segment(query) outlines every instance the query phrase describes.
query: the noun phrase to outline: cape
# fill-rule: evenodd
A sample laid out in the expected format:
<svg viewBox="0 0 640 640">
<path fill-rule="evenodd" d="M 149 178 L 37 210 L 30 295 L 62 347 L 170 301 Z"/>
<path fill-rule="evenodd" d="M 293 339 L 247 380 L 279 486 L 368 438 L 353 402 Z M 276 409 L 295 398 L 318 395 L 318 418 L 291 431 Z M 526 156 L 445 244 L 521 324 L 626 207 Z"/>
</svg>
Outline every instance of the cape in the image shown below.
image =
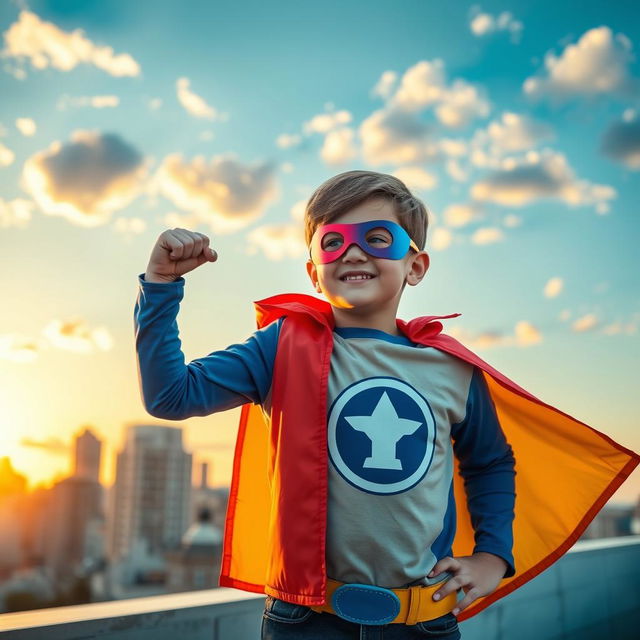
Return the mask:
<svg viewBox="0 0 640 640">
<path fill-rule="evenodd" d="M 327 506 L 327 388 L 333 342 L 334 319 L 329 303 L 303 294 L 282 294 L 255 303 L 258 328 L 284 317 L 280 332 L 272 382 L 272 411 L 267 417 L 258 405 L 247 404 L 242 407 L 226 519 L 220 585 L 269 595 L 307 606 L 324 604 L 326 596 L 325 542 Z M 513 522 L 515 575 L 502 580 L 493 594 L 477 599 L 458 616 L 466 620 L 535 577 L 562 556 L 573 545 L 606 502 L 640 462 L 640 456 L 600 432 L 530 394 L 450 336 L 443 334 L 440 320 L 461 315 L 419 317 L 409 322 L 396 320 L 399 331 L 415 343 L 442 350 L 482 369 L 501 427 L 515 455 L 515 513 Z M 463 484 L 455 459 L 454 478 L 457 524 L 453 548 L 454 556 L 472 555 L 475 540 Z"/>
</svg>

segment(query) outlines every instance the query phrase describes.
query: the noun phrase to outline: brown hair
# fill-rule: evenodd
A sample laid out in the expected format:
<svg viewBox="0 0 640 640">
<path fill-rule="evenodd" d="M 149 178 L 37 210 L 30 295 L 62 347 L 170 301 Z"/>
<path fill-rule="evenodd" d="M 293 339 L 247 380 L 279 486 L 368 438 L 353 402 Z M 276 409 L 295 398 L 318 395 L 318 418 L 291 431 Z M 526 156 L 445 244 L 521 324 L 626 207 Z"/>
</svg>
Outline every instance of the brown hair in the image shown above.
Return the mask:
<svg viewBox="0 0 640 640">
<path fill-rule="evenodd" d="M 311 196 L 306 206 L 304 217 L 306 243 L 310 246 L 311 239 L 318 226 L 328 223 L 355 207 L 372 198 L 383 198 L 394 204 L 396 214 L 401 225 L 420 249 L 424 249 L 428 223 L 428 213 L 425 204 L 413 195 L 402 181 L 392 175 L 362 170 L 352 170 L 332 177 L 319 186 Z"/>
</svg>

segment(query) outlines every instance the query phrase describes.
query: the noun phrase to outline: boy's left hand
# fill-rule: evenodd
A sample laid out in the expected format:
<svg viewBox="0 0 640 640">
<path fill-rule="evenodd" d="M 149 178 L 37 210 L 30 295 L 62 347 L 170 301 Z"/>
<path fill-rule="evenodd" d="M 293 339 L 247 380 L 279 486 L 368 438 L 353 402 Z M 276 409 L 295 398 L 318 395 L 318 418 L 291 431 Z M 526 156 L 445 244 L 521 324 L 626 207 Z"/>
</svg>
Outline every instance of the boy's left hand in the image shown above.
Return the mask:
<svg viewBox="0 0 640 640">
<path fill-rule="evenodd" d="M 466 595 L 451 612 L 456 616 L 478 598 L 492 593 L 503 578 L 508 566 L 505 560 L 493 554 L 486 552 L 477 552 L 470 556 L 446 557 L 437 562 L 428 577 L 433 577 L 445 571 L 451 572 L 452 577 L 445 582 L 444 586 L 433 595 L 434 600 L 438 600 L 462 587 Z"/>
</svg>

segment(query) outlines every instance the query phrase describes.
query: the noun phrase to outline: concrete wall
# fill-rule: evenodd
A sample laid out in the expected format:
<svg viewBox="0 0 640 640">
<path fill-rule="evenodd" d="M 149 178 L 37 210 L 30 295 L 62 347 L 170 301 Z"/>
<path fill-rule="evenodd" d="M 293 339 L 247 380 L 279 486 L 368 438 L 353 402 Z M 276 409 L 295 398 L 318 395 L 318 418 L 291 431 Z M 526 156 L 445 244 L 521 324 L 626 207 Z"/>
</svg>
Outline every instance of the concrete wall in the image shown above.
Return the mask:
<svg viewBox="0 0 640 640">
<path fill-rule="evenodd" d="M 463 640 L 635 640 L 640 639 L 640 536 L 580 542 L 549 569 L 519 589 L 461 625 Z M 205 591 L 0 615 L 0 639 L 5 640 L 215 640 L 257 640 L 260 636 L 261 615 L 264 598 L 229 589 Z"/>
</svg>

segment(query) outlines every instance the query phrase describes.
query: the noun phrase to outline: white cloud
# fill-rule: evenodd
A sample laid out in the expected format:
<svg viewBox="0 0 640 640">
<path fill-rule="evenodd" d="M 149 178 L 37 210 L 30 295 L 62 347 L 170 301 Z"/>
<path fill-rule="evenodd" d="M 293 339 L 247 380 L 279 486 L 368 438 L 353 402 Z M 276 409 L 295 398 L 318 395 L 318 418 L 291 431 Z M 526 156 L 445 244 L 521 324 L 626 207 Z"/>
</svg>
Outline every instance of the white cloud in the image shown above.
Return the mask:
<svg viewBox="0 0 640 640">
<path fill-rule="evenodd" d="M 434 188 L 438 182 L 436 176 L 419 166 L 405 166 L 397 169 L 393 172 L 393 175 L 402 181 L 411 191 L 416 190 L 429 190 Z"/>
<path fill-rule="evenodd" d="M 6 334 L 0 336 L 0 359 L 22 364 L 34 362 L 37 358 L 42 346 L 41 342 L 19 334 Z"/>
<path fill-rule="evenodd" d="M 38 152 L 29 158 L 25 163 L 22 175 L 22 186 L 33 198 L 45 214 L 62 216 L 72 223 L 87 227 L 94 227 L 105 223 L 113 212 L 129 204 L 143 189 L 147 174 L 147 166 L 142 156 L 130 145 L 117 135 L 88 131 L 75 131 L 70 143 L 53 142 L 47 150 Z"/>
<path fill-rule="evenodd" d="M 468 331 L 459 327 L 454 328 L 448 333 L 472 349 L 486 349 L 496 347 L 515 347 L 526 348 L 542 342 L 543 336 L 537 327 L 527 321 L 518 321 L 515 326 L 512 334 L 507 334 L 500 331 L 488 330 L 476 333 Z"/>
<path fill-rule="evenodd" d="M 34 203 L 28 200 L 17 198 L 10 201 L 5 201 L 0 197 L 0 228 L 8 228 L 10 227 L 23 228 L 27 227 L 29 222 L 31 221 Z"/>
<path fill-rule="evenodd" d="M 157 110 L 161 108 L 164 101 L 160 98 L 153 98 L 148 101 L 148 105 L 149 109 L 153 110 Z"/>
<path fill-rule="evenodd" d="M 447 173 L 450 177 L 458 182 L 466 182 L 469 178 L 469 171 L 464 169 L 459 161 L 455 159 L 447 159 L 445 166 Z"/>
<path fill-rule="evenodd" d="M 440 103 L 435 110 L 436 115 L 442 124 L 451 128 L 463 128 L 478 118 L 486 118 L 490 112 L 490 104 L 484 95 L 483 90 L 470 84 L 463 80 L 455 80 L 450 89 L 446 90 Z"/>
<path fill-rule="evenodd" d="M 403 110 L 414 112 L 420 111 L 429 106 L 434 105 L 444 99 L 446 89 L 444 67 L 444 63 L 440 58 L 433 61 L 421 61 L 408 69 L 403 75 L 396 93 L 389 99 L 388 107 L 396 107 Z"/>
<path fill-rule="evenodd" d="M 307 199 L 303 199 L 298 201 L 291 207 L 290 214 L 293 219 L 299 222 L 303 222 L 307 203 Z"/>
<path fill-rule="evenodd" d="M 18 129 L 24 136 L 29 137 L 35 135 L 37 128 L 36 124 L 34 120 L 30 118 L 17 118 L 15 124 Z"/>
<path fill-rule="evenodd" d="M 525 321 L 520 321 L 516 324 L 514 333 L 515 343 L 519 346 L 527 346 L 539 343 L 542 341 L 542 336 L 538 329 L 530 323 Z"/>
<path fill-rule="evenodd" d="M 449 229 L 442 227 L 436 227 L 431 234 L 431 241 L 430 243 L 433 249 L 438 251 L 447 249 L 452 244 L 453 240 L 453 235 Z"/>
<path fill-rule="evenodd" d="M 65 110 L 68 108 L 77 108 L 88 107 L 100 109 L 117 107 L 120 102 L 119 96 L 111 95 L 81 96 L 72 96 L 65 94 L 57 100 L 56 107 L 59 110 Z"/>
<path fill-rule="evenodd" d="M 185 109 L 189 113 L 195 117 L 213 120 L 217 117 L 218 113 L 214 108 L 207 104 L 205 100 L 190 89 L 190 80 L 185 77 L 180 77 L 176 83 L 177 97 L 180 103 Z"/>
<path fill-rule="evenodd" d="M 301 136 L 297 134 L 281 134 L 276 138 L 276 143 L 279 148 L 285 149 L 295 147 L 299 145 L 301 141 Z"/>
<path fill-rule="evenodd" d="M 557 199 L 570 206 L 594 206 L 598 213 L 606 213 L 609 209 L 609 201 L 617 196 L 616 189 L 607 185 L 601 185 L 578 179 L 569 165 L 564 155 L 545 148 L 542 152 L 530 152 L 521 160 L 512 159 L 502 170 L 496 171 L 474 184 L 471 189 L 472 197 L 479 201 L 488 201 L 511 207 L 520 207 L 544 198 Z"/>
<path fill-rule="evenodd" d="M 490 244 L 504 240 L 504 234 L 502 230 L 498 228 L 489 227 L 485 227 L 476 230 L 473 234 L 471 240 L 473 244 L 482 245 Z"/>
<path fill-rule="evenodd" d="M 563 310 L 562 310 L 559 316 L 559 319 L 564 322 L 565 322 L 571 317 L 571 313 L 569 309 L 565 309 Z"/>
<path fill-rule="evenodd" d="M 19 15 L 18 21 L 12 24 L 4 34 L 5 44 L 2 56 L 6 58 L 29 59 L 33 67 L 40 70 L 52 67 L 62 71 L 70 71 L 80 64 L 91 64 L 115 77 L 130 76 L 138 76 L 140 72 L 139 64 L 127 53 L 115 55 L 112 47 L 95 45 L 92 41 L 85 37 L 83 30 L 77 29 L 71 32 L 65 32 L 52 23 L 41 20 L 37 15 L 27 10 L 22 10 Z"/>
<path fill-rule="evenodd" d="M 454 158 L 460 158 L 468 154 L 468 145 L 466 141 L 462 139 L 440 138 L 438 141 L 438 147 L 445 155 Z"/>
<path fill-rule="evenodd" d="M 215 232 L 226 233 L 236 231 L 246 226 L 261 216 L 268 205 L 276 199 L 278 191 L 274 175 L 275 167 L 268 163 L 256 164 L 249 166 L 240 163 L 233 154 L 225 154 L 213 157 L 209 162 L 201 155 L 190 161 L 184 160 L 180 154 L 171 154 L 164 159 L 153 180 L 153 191 L 162 194 L 183 210 L 195 215 L 201 222 L 209 224 Z"/>
<path fill-rule="evenodd" d="M 354 159 L 357 155 L 357 149 L 354 140 L 354 130 L 345 126 L 331 131 L 327 133 L 321 151 L 321 157 L 324 162 L 330 165 L 339 165 L 344 164 Z"/>
<path fill-rule="evenodd" d="M 392 109 L 382 109 L 376 111 L 362 122 L 359 129 L 359 135 L 362 142 L 362 154 L 365 162 L 374 166 L 384 164 L 390 164 L 401 165 L 427 161 L 436 157 L 438 152 L 437 144 L 428 138 L 429 128 L 423 124 L 412 114 Z"/>
<path fill-rule="evenodd" d="M 43 329 L 42 333 L 52 347 L 85 355 L 92 354 L 98 350 L 107 351 L 113 347 L 113 339 L 107 329 L 103 327 L 97 327 L 91 330 L 82 319 L 77 317 L 73 317 L 66 320 L 53 320 Z"/>
<path fill-rule="evenodd" d="M 514 214 L 509 214 L 504 217 L 503 224 L 508 228 L 514 228 L 520 226 L 522 223 L 522 219 Z"/>
<path fill-rule="evenodd" d="M 385 71 L 383 73 L 372 91 L 372 96 L 378 96 L 384 99 L 388 99 L 391 95 L 397 81 L 397 73 L 393 71 Z"/>
<path fill-rule="evenodd" d="M 608 325 L 602 329 L 602 333 L 606 335 L 619 335 L 617 334 L 635 335 L 638 331 L 638 319 L 637 314 L 630 322 L 615 322 Z"/>
<path fill-rule="evenodd" d="M 485 36 L 496 32 L 505 31 L 510 33 L 512 42 L 516 43 L 519 42 L 520 37 L 523 27 L 522 23 L 514 18 L 510 12 L 506 11 L 496 16 L 486 13 L 479 13 L 471 18 L 470 27 L 472 33 L 479 37 Z"/>
<path fill-rule="evenodd" d="M 638 80 L 630 75 L 629 68 L 634 59 L 631 40 L 621 33 L 614 36 L 612 30 L 605 25 L 589 30 L 582 35 L 576 44 L 569 44 L 559 56 L 551 52 L 546 53 L 544 62 L 545 73 L 527 78 L 523 86 L 524 92 L 533 97 L 550 96 L 561 100 L 574 96 L 589 96 L 618 93 L 626 97 L 638 92 Z"/>
<path fill-rule="evenodd" d="M 252 255 L 260 251 L 270 260 L 279 261 L 288 258 L 299 258 L 308 254 L 308 248 L 305 241 L 305 232 L 303 223 L 307 200 L 303 199 L 294 203 L 289 211 L 293 221 L 288 223 L 263 225 L 252 230 L 247 236 L 248 243 L 247 252 Z"/>
<path fill-rule="evenodd" d="M 13 151 L 1 143 L 0 144 L 0 167 L 3 167 L 11 165 L 15 159 L 15 155 Z"/>
<path fill-rule="evenodd" d="M 130 239 L 132 236 L 141 234 L 146 230 L 147 224 L 145 220 L 141 218 L 135 217 L 129 218 L 119 217 L 114 220 L 114 228 L 118 234 L 122 234 L 125 238 Z"/>
<path fill-rule="evenodd" d="M 303 125 L 303 129 L 306 134 L 311 134 L 315 133 L 326 134 L 336 128 L 350 123 L 352 119 L 351 113 L 345 110 L 335 112 L 318 114 Z"/>
<path fill-rule="evenodd" d="M 554 277 L 549 279 L 544 288 L 544 293 L 545 297 L 550 298 L 556 297 L 560 294 L 563 289 L 563 279 L 558 277 Z"/>
<path fill-rule="evenodd" d="M 446 85 L 443 61 L 439 59 L 432 61 L 420 61 L 404 73 L 396 93 L 389 100 L 387 108 L 416 113 L 428 107 L 433 107 L 437 118 L 443 125 L 453 128 L 462 128 L 477 118 L 485 117 L 489 114 L 490 106 L 482 88 L 474 86 L 462 79 L 455 79 L 451 85 Z"/>
<path fill-rule="evenodd" d="M 302 225 L 298 222 L 291 223 L 264 225 L 251 230 L 247 237 L 249 244 L 248 252 L 254 254 L 260 249 L 269 260 L 279 261 L 288 258 L 300 258 L 308 253 L 304 238 L 304 230 Z"/>
<path fill-rule="evenodd" d="M 528 151 L 543 141 L 553 139 L 553 129 L 545 123 L 535 121 L 528 116 L 510 112 L 503 112 L 500 119 L 491 121 L 486 128 L 477 130 L 471 141 L 472 159 L 477 166 L 485 166 L 496 167 L 500 165 L 500 160 L 507 154 L 520 151 Z"/>
<path fill-rule="evenodd" d="M 452 227 L 462 227 L 477 219 L 479 214 L 477 208 L 471 205 L 455 203 L 447 207 L 444 212 L 443 217 L 446 224 Z"/>
<path fill-rule="evenodd" d="M 592 313 L 582 316 L 573 322 L 572 327 L 573 332 L 582 332 L 589 331 L 595 328 L 599 323 L 598 319 L 596 315 Z"/>
</svg>

